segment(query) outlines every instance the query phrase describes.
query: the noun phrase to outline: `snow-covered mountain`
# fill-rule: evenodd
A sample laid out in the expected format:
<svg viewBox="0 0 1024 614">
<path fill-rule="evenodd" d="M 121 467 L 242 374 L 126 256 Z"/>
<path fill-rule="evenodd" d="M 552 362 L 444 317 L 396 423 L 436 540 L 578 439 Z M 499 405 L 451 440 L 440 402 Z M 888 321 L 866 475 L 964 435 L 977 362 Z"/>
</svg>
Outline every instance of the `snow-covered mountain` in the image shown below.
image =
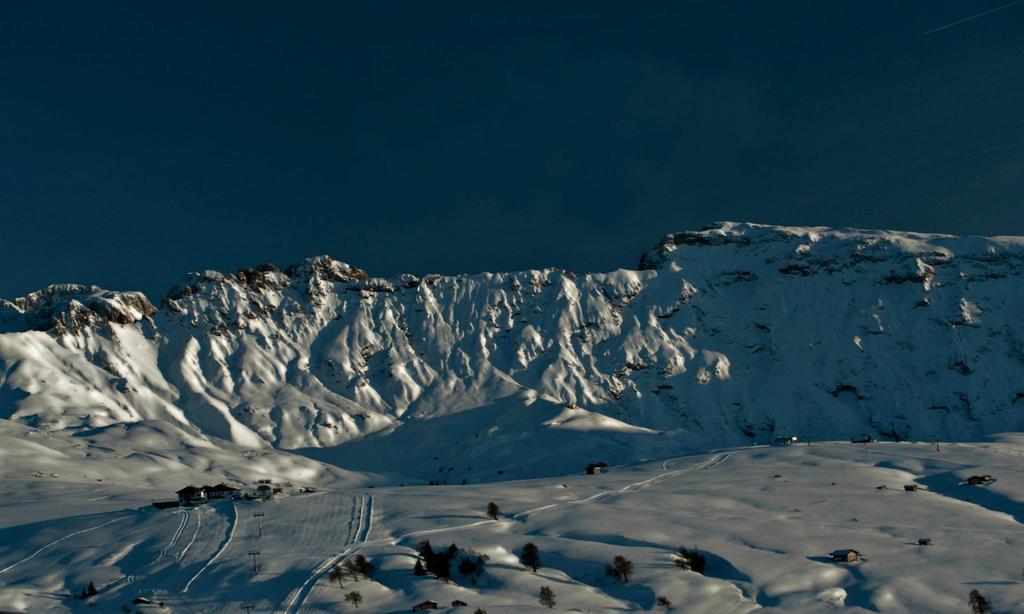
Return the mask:
<svg viewBox="0 0 1024 614">
<path fill-rule="evenodd" d="M 624 461 L 664 446 L 743 444 L 791 433 L 813 438 L 839 438 L 863 431 L 890 438 L 966 440 L 999 431 L 1024 431 L 1024 238 L 989 238 L 723 223 L 700 231 L 672 234 L 641 258 L 638 270 L 585 274 L 553 269 L 471 275 L 379 278 L 323 255 L 282 270 L 269 264 L 228 275 L 210 271 L 189 275 L 155 307 L 139 292 L 112 292 L 84 285 L 57 285 L 12 301 L 0 301 L 0 417 L 43 430 L 85 430 L 121 423 L 158 421 L 245 447 L 312 448 L 337 446 L 375 433 L 364 442 L 311 453 L 338 460 L 387 463 L 408 452 L 470 461 L 478 455 L 511 454 L 530 441 L 548 447 L 572 442 Z M 438 437 L 460 443 L 439 454 Z"/>
</svg>

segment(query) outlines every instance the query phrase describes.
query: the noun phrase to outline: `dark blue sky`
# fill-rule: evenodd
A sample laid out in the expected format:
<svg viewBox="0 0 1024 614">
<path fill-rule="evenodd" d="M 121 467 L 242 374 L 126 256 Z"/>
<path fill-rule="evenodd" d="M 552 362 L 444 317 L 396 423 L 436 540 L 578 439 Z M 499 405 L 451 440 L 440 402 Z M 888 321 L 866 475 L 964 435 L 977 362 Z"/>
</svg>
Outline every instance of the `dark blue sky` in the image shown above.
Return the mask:
<svg viewBox="0 0 1024 614">
<path fill-rule="evenodd" d="M 0 297 L 20 295 L 50 283 L 74 281 L 145 291 L 156 301 L 185 271 L 212 268 L 228 271 L 268 260 L 283 265 L 326 252 L 377 274 L 506 270 L 550 266 L 592 271 L 634 266 L 641 252 L 667 233 L 723 219 L 785 224 L 877 227 L 975 234 L 1024 234 L 1024 3 L 927 35 L 922 33 L 1009 2 L 997 1 L 743 2 L 709 1 L 666 3 L 424 3 L 194 3 L 3 3 L 0 15 Z"/>
</svg>

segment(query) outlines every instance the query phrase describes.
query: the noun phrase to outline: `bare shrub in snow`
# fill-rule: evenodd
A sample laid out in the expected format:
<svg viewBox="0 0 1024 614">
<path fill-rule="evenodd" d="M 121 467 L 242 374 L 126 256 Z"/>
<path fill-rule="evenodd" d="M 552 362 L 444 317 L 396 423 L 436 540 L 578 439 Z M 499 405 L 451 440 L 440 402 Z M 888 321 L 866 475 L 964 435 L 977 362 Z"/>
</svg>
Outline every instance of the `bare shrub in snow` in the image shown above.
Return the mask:
<svg viewBox="0 0 1024 614">
<path fill-rule="evenodd" d="M 329 578 L 331 582 L 338 582 L 339 588 L 343 589 L 344 587 L 342 580 L 343 580 L 345 574 L 345 570 L 339 565 L 335 565 L 331 572 Z"/>
<path fill-rule="evenodd" d="M 988 614 L 992 612 L 992 606 L 988 599 L 981 595 L 979 591 L 975 589 L 970 592 L 969 597 L 969 605 L 972 614 Z"/>
<path fill-rule="evenodd" d="M 358 608 L 360 603 L 362 602 L 362 598 L 361 594 L 357 591 L 353 591 L 345 595 L 345 602 L 350 604 Z"/>
<path fill-rule="evenodd" d="M 553 609 L 556 604 L 555 595 L 551 588 L 547 586 L 542 586 L 539 592 L 539 601 L 541 605 Z"/>
</svg>

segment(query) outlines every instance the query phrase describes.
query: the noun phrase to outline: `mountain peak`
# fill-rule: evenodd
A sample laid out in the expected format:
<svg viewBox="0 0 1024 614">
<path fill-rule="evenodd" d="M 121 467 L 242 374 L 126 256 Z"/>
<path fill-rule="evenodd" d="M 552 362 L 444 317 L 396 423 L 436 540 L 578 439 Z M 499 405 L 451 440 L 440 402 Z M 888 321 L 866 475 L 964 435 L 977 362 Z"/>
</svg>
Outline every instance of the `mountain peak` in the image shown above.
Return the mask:
<svg viewBox="0 0 1024 614">
<path fill-rule="evenodd" d="M 54 331 L 58 335 L 67 333 L 74 334 L 88 327 L 110 323 L 133 324 L 155 313 L 156 309 L 143 293 L 134 291 L 120 292 L 109 291 L 93 285 L 69 284 L 55 284 L 11 301 L 0 299 L 0 330 L 9 332 L 23 330 Z"/>
<path fill-rule="evenodd" d="M 320 255 L 308 258 L 289 267 L 286 272 L 291 277 L 311 278 L 316 277 L 330 281 L 345 282 L 357 280 L 366 280 L 368 276 L 367 272 L 327 255 Z"/>
</svg>

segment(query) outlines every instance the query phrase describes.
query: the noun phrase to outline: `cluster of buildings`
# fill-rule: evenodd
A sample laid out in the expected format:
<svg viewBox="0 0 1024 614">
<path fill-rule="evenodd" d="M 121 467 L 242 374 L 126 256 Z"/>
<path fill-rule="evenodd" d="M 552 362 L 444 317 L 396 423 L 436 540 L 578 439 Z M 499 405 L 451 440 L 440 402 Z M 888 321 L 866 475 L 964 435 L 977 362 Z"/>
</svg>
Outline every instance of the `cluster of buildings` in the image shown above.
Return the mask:
<svg viewBox="0 0 1024 614">
<path fill-rule="evenodd" d="M 176 491 L 177 500 L 157 501 L 153 502 L 153 506 L 160 509 L 182 507 L 190 507 L 214 501 L 234 500 L 243 498 L 249 500 L 266 500 L 273 499 L 275 495 L 284 494 L 284 487 L 291 487 L 288 483 L 274 485 L 270 479 L 262 479 L 257 481 L 254 489 L 247 492 L 224 483 L 220 483 L 213 486 L 206 485 L 199 487 L 190 485 Z M 303 487 L 298 492 L 307 493 L 317 492 L 314 487 Z"/>
</svg>

